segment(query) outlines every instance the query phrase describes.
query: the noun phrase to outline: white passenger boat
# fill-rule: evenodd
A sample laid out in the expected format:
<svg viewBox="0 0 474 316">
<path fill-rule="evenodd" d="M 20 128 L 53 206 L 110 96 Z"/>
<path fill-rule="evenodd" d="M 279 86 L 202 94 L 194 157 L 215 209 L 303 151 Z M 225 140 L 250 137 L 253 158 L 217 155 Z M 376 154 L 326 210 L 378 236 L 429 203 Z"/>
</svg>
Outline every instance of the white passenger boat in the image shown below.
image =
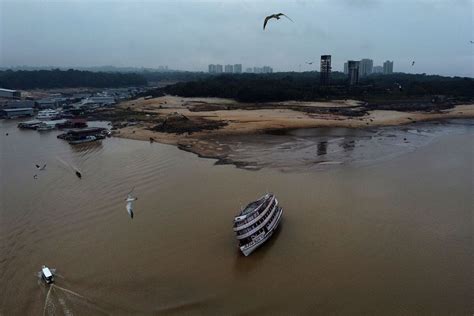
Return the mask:
<svg viewBox="0 0 474 316">
<path fill-rule="evenodd" d="M 51 109 L 47 109 L 38 112 L 36 119 L 41 120 L 52 120 L 56 119 L 60 117 L 60 112 L 56 110 Z"/>
<path fill-rule="evenodd" d="M 246 206 L 234 220 L 234 225 L 233 230 L 235 231 L 239 244 L 239 248 L 246 257 L 271 237 L 281 221 L 283 209 L 278 205 L 278 201 L 274 194 L 268 193 L 256 201 L 252 202 Z"/>
</svg>

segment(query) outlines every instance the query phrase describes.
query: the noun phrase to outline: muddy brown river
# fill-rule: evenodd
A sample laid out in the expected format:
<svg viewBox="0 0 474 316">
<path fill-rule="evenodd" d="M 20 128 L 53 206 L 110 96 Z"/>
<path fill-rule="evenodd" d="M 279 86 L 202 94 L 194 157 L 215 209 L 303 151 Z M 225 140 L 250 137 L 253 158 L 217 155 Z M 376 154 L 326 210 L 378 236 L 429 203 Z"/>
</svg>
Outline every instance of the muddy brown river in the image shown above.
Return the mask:
<svg viewBox="0 0 474 316">
<path fill-rule="evenodd" d="M 40 132 L 16 129 L 17 121 L 0 121 L 0 315 L 101 315 L 114 314 L 259 315 L 263 314 L 380 315 L 471 315 L 473 311 L 473 173 L 474 121 L 464 120 L 379 130 L 318 130 L 296 131 L 283 135 L 261 135 L 251 140 L 228 139 L 228 144 L 235 149 L 233 158 L 261 170 L 247 170 L 230 165 L 214 165 L 215 160 L 201 158 L 168 145 L 115 138 L 73 147 L 56 137 L 59 132 Z M 275 193 L 284 209 L 282 225 L 272 239 L 247 258 L 239 253 L 232 229 L 233 217 L 243 205 L 257 198 L 268 190 Z M 56 283 L 50 289 L 40 282 L 37 273 L 43 264 L 57 269 Z M 125 197 L 132 187 L 137 198 L 134 217 L 132 221 L 125 210 Z M 48 164 L 44 171 L 36 170 L 35 164 Z M 80 169 L 83 178 L 76 177 L 72 168 Z"/>
</svg>

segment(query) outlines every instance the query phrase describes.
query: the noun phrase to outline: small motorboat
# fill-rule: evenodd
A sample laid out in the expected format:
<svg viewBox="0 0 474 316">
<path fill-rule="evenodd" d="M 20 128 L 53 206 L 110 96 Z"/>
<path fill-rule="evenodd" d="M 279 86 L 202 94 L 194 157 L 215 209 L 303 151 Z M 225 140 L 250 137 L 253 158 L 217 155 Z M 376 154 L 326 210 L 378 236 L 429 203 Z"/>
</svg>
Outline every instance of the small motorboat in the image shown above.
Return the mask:
<svg viewBox="0 0 474 316">
<path fill-rule="evenodd" d="M 46 266 L 44 265 L 42 266 L 41 275 L 42 278 L 46 284 L 51 284 L 54 282 L 54 278 L 53 274 L 49 268 Z"/>
</svg>

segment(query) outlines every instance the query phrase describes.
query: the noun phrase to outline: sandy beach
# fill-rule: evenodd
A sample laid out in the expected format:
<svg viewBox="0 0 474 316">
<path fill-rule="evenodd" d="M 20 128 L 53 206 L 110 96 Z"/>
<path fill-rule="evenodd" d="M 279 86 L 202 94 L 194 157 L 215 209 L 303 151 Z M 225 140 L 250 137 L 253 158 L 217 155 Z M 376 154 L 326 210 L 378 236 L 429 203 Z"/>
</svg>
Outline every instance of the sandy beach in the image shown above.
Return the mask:
<svg viewBox="0 0 474 316">
<path fill-rule="evenodd" d="M 338 112 L 332 113 L 333 110 L 341 110 L 358 111 L 363 103 L 355 100 L 346 100 L 322 102 L 300 102 L 294 101 L 258 104 L 243 104 L 230 99 L 208 98 L 188 98 L 172 96 L 166 96 L 146 100 L 142 98 L 121 103 L 119 109 L 133 111 L 141 114 L 148 119 L 143 120 L 137 119 L 131 124 L 124 123 L 122 127 L 115 131 L 114 136 L 131 139 L 144 140 L 153 140 L 162 143 L 175 145 L 182 149 L 195 153 L 202 157 L 223 158 L 229 154 L 229 149 L 224 145 L 209 140 L 226 136 L 243 134 L 247 135 L 258 134 L 278 130 L 288 130 L 302 128 L 333 127 L 360 128 L 403 125 L 423 121 L 458 118 L 474 118 L 474 104 L 468 104 L 458 105 L 451 109 L 433 112 L 410 112 L 379 110 L 368 111 L 362 115 L 347 115 Z M 221 122 L 224 126 L 215 129 L 179 133 L 159 132 L 151 130 L 156 124 L 156 120 L 178 115 L 192 122 Z M 313 108 L 322 112 L 309 112 Z"/>
</svg>

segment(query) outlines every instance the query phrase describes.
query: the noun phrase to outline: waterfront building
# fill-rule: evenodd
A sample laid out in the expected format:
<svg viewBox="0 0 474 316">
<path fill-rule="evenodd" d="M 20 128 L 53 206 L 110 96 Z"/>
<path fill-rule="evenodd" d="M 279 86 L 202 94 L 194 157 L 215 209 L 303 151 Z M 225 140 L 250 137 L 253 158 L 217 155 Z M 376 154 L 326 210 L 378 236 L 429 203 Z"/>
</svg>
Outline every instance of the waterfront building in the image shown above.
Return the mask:
<svg viewBox="0 0 474 316">
<path fill-rule="evenodd" d="M 217 64 L 216 66 L 215 64 L 216 70 L 216 72 L 214 72 L 219 74 L 223 72 L 223 66 L 219 64 Z"/>
<path fill-rule="evenodd" d="M 19 117 L 32 116 L 33 114 L 33 108 L 16 108 L 12 109 L 5 109 L 1 110 L 1 114 L 6 118 L 15 118 Z"/>
<path fill-rule="evenodd" d="M 0 97 L 2 98 L 6 98 L 17 99 L 21 98 L 21 92 L 16 90 L 6 89 L 0 88 Z"/>
</svg>

